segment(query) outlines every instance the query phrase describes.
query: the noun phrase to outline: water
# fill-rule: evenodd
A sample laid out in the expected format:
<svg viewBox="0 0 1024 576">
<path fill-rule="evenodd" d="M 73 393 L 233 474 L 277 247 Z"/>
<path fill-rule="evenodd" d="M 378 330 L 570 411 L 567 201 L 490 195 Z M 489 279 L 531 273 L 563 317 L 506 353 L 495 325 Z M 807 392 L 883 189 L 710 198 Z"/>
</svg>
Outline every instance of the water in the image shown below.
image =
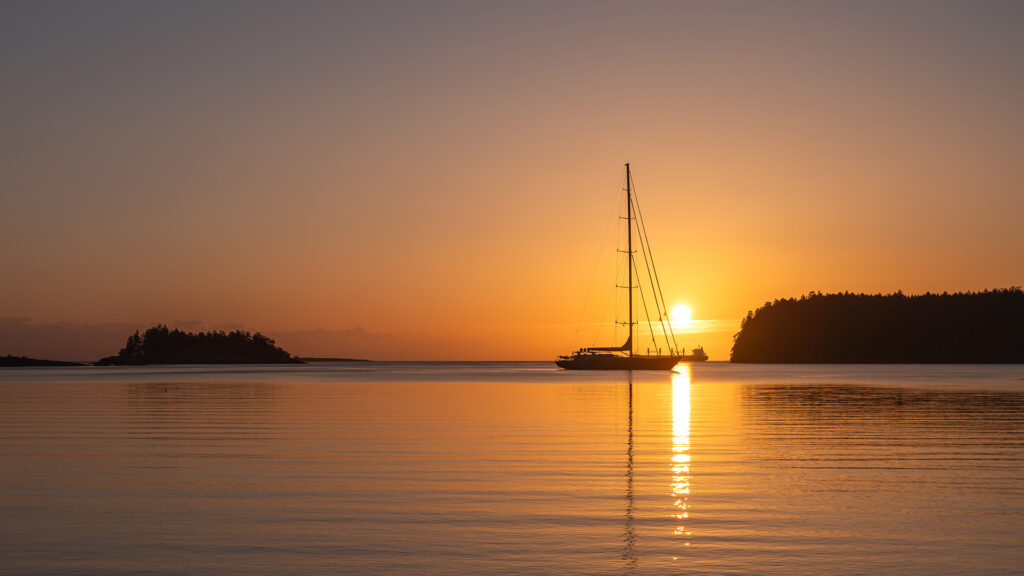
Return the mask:
<svg viewBox="0 0 1024 576">
<path fill-rule="evenodd" d="M 1024 366 L 738 366 L 710 363 L 665 373 L 567 373 L 541 363 L 404 364 L 326 364 L 292 367 L 198 367 L 7 369 L 0 376 L 0 573 L 13 574 L 1010 574 L 1024 571 Z"/>
</svg>

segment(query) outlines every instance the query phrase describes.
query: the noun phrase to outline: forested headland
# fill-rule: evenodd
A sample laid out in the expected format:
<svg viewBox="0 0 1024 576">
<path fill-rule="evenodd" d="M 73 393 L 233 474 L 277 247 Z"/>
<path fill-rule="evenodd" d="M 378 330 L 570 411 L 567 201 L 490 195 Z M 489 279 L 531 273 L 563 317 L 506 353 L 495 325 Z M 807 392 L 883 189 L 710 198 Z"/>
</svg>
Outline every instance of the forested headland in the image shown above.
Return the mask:
<svg viewBox="0 0 1024 576">
<path fill-rule="evenodd" d="M 72 366 L 82 366 L 83 364 L 76 362 L 59 361 L 31 358 L 23 356 L 14 356 L 9 354 L 5 357 L 0 357 L 0 367 L 49 367 Z"/>
<path fill-rule="evenodd" d="M 216 331 L 194 333 L 168 329 L 164 324 L 147 329 L 141 336 L 138 331 L 128 337 L 125 347 L 116 355 L 101 359 L 96 365 L 192 364 L 302 363 L 302 361 L 275 345 L 274 340 L 257 332 L 235 331 L 228 333 Z"/>
<path fill-rule="evenodd" d="M 906 295 L 901 292 L 890 294 L 812 293 L 796 298 L 776 300 L 748 313 L 735 337 L 731 358 L 732 362 L 795 363 L 1024 363 L 1024 291 L 1019 287 L 978 292 Z"/>
</svg>

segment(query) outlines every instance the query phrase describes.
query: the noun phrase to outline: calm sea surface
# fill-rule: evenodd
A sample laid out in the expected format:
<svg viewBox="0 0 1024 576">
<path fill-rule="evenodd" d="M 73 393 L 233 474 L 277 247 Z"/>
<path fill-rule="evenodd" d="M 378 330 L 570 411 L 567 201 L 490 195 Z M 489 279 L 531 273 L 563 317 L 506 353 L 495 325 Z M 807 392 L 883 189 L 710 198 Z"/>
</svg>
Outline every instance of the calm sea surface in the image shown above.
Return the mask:
<svg viewBox="0 0 1024 576">
<path fill-rule="evenodd" d="M 778 366 L 710 364 L 678 367 L 678 373 L 563 372 L 546 363 L 363 363 L 273 367 L 190 367 L 5 369 L 0 372 L 0 574 L 1024 574 L 1024 366 Z"/>
</svg>

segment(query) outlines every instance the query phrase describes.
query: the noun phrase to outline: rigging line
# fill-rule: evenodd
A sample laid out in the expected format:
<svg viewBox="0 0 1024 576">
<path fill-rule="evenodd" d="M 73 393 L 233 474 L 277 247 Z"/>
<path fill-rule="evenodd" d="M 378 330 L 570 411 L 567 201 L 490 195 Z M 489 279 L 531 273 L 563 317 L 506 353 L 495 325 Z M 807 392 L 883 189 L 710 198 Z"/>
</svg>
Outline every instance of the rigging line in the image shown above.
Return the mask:
<svg viewBox="0 0 1024 576">
<path fill-rule="evenodd" d="M 613 288 L 609 293 L 602 310 L 598 318 L 606 318 L 610 306 L 612 302 L 613 298 L 617 296 L 618 290 Z M 602 331 L 604 323 L 598 322 L 598 327 L 595 333 L 591 346 L 596 346 Z M 614 321 L 613 323 L 613 330 L 612 339 L 614 340 L 616 335 Z"/>
<path fill-rule="evenodd" d="M 618 321 L 619 315 L 623 306 L 625 298 L 618 285 L 618 278 L 622 276 L 621 269 L 628 267 L 628 255 L 618 254 L 617 259 L 615 273 L 615 280 L 613 292 L 615 296 L 615 302 L 612 325 L 612 338 L 613 342 L 617 342 L 621 337 L 619 333 L 621 325 L 625 324 Z"/>
<path fill-rule="evenodd" d="M 619 295 L 620 291 L 615 287 L 609 293 L 602 310 L 598 318 L 607 318 L 609 309 L 614 299 L 615 303 L 613 310 L 617 319 L 617 312 L 619 308 Z M 599 322 L 597 331 L 595 333 L 591 346 L 596 346 L 602 334 L 605 323 Z M 616 255 L 616 259 L 614 277 L 617 278 L 620 274 L 620 270 L 625 266 L 620 256 Z M 613 342 L 618 340 L 618 325 L 613 317 L 611 338 Z"/>
<path fill-rule="evenodd" d="M 616 206 L 620 203 L 618 191 L 616 192 L 605 225 L 601 243 L 597 255 L 594 260 L 594 265 L 586 294 L 582 305 L 576 330 L 575 340 L 580 342 L 580 329 L 582 325 L 582 321 L 585 315 L 588 302 L 593 289 L 594 281 L 601 259 L 600 255 L 604 252 L 604 247 L 608 236 L 608 232 L 610 227 L 608 223 L 618 211 Z M 572 348 L 576 348 L 575 341 Z"/>
<path fill-rule="evenodd" d="M 641 297 L 641 301 L 644 311 L 645 316 L 647 320 L 648 326 L 651 336 L 652 343 L 656 351 L 657 349 L 657 344 L 652 324 L 650 320 L 648 307 L 646 306 L 646 302 L 642 288 L 638 283 L 639 292 Z M 633 263 L 633 267 L 639 278 L 639 273 L 634 260 Z"/>
<path fill-rule="evenodd" d="M 634 207 L 637 213 L 637 217 L 642 238 L 642 243 L 646 244 L 647 253 L 646 256 L 649 256 L 651 266 L 654 267 L 653 253 L 646 230 L 645 222 L 644 222 L 638 201 L 634 194 Z M 657 279 L 656 268 L 655 266 L 655 279 L 658 282 L 656 286 L 652 282 L 652 289 L 657 288 L 660 293 L 660 280 Z M 667 313 L 667 303 L 665 302 L 662 293 L 661 302 Z"/>
<path fill-rule="evenodd" d="M 622 275 L 622 268 L 629 269 L 630 256 L 627 251 L 619 250 L 619 246 L 624 245 L 628 247 L 629 243 L 628 237 L 630 232 L 628 228 L 620 225 L 617 228 L 616 251 L 616 260 L 615 275 L 613 279 L 613 285 L 618 286 L 619 277 L 628 277 L 628 274 Z M 618 322 L 619 314 L 623 308 L 624 298 L 620 290 L 614 288 L 615 298 L 615 311 L 613 321 L 613 341 L 618 342 L 620 338 L 620 326 L 627 324 Z M 626 188 L 621 186 L 618 192 L 617 212 L 619 221 L 625 219 L 621 215 L 626 209 L 627 199 L 625 194 Z M 628 298 L 625 299 L 628 318 Z M 632 325 L 628 327 L 627 333 L 631 334 Z"/>
<path fill-rule="evenodd" d="M 645 241 L 648 245 L 648 250 L 650 253 L 651 265 L 654 270 L 654 275 L 657 291 L 661 298 L 662 303 L 665 304 L 666 312 L 667 314 L 667 303 L 665 303 L 663 292 L 660 284 L 660 280 L 656 270 L 656 265 L 653 258 L 653 253 L 650 247 L 645 224 L 639 207 L 639 203 L 637 201 L 636 206 L 641 230 Z M 672 342 L 676 349 L 677 353 L 679 348 L 673 331 L 670 324 L 669 334 L 670 332 Z M 652 290 L 656 287 L 652 286 Z"/>
<path fill-rule="evenodd" d="M 658 323 L 662 328 L 662 334 L 665 338 L 665 343 L 669 345 L 670 352 L 675 353 L 672 348 L 672 342 L 665 327 L 665 317 L 668 312 L 668 307 L 666 304 L 664 313 L 662 303 L 657 302 L 657 294 L 654 290 L 654 281 L 651 275 L 651 268 L 650 245 L 641 238 L 640 247 L 644 257 L 644 267 L 647 271 L 647 281 L 650 285 L 651 289 L 651 295 L 654 299 L 654 305 Z M 654 329 L 652 325 L 650 328 L 651 334 L 651 338 L 654 339 Z M 637 277 L 641 273 L 637 271 Z"/>
<path fill-rule="evenodd" d="M 633 206 L 637 214 L 638 226 L 638 231 L 640 234 L 641 245 L 646 250 L 644 254 L 645 258 L 651 260 L 649 265 L 653 265 L 653 256 L 648 237 L 647 239 L 645 224 L 643 220 L 636 194 L 634 194 L 633 201 Z M 662 297 L 661 306 L 662 304 L 667 312 L 667 305 Z M 655 290 L 656 286 L 652 280 L 652 292 Z M 657 298 L 658 294 L 654 292 L 655 302 L 658 304 Z M 634 193 L 635 191 L 635 183 L 634 185 Z M 650 276 L 650 269 L 648 271 Z"/>
<path fill-rule="evenodd" d="M 674 339 L 670 339 L 668 332 L 665 325 L 665 317 L 667 314 L 667 306 L 662 295 L 662 302 L 658 303 L 658 295 L 656 291 L 656 274 L 652 276 L 653 258 L 649 241 L 645 236 L 641 235 L 640 242 L 651 287 L 660 323 L 664 338 L 672 353 L 678 352 L 673 349 Z M 652 339 L 653 337 L 653 326 L 652 328 Z M 638 203 L 636 207 L 638 211 Z"/>
<path fill-rule="evenodd" d="M 664 315 L 659 319 L 662 325 L 663 333 L 668 332 L 665 336 L 667 342 L 671 339 L 671 345 L 676 349 L 676 353 L 680 352 L 677 340 L 676 342 L 674 331 L 670 323 L 666 331 L 665 321 L 668 315 L 668 309 L 660 283 L 660 278 L 656 269 L 656 264 L 653 257 L 653 250 L 650 244 L 647 234 L 645 222 L 642 219 L 642 214 L 640 214 L 644 240 L 646 244 L 654 279 L 652 286 L 652 290 L 656 289 L 661 299 L 661 303 L 664 309 Z M 637 209 L 639 213 L 639 204 L 637 204 Z"/>
</svg>

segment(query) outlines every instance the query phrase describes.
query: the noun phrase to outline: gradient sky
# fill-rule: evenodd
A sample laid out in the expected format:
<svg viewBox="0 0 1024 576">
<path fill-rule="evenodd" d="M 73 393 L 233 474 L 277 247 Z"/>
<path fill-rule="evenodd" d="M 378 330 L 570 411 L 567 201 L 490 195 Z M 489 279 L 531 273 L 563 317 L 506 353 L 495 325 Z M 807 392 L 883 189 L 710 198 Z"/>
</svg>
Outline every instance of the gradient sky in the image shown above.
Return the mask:
<svg viewBox="0 0 1024 576">
<path fill-rule="evenodd" d="M 1017 2 L 737 2 L 599 3 L 39 2 L 0 3 L 0 246 L 0 316 L 35 323 L 242 326 L 279 337 L 315 331 L 370 338 L 356 352 L 378 359 L 549 359 L 582 343 L 602 310 L 583 307 L 626 162 L 631 162 L 669 306 L 687 302 L 708 331 L 681 339 L 687 347 L 703 343 L 713 359 L 726 360 L 741 317 L 767 300 L 818 291 L 908 292 L 974 290 L 1024 284 L 1024 4 Z M 317 348 L 308 338 L 291 352 L 345 355 L 353 350 Z M 594 291 L 613 279 L 597 276 Z"/>
</svg>

